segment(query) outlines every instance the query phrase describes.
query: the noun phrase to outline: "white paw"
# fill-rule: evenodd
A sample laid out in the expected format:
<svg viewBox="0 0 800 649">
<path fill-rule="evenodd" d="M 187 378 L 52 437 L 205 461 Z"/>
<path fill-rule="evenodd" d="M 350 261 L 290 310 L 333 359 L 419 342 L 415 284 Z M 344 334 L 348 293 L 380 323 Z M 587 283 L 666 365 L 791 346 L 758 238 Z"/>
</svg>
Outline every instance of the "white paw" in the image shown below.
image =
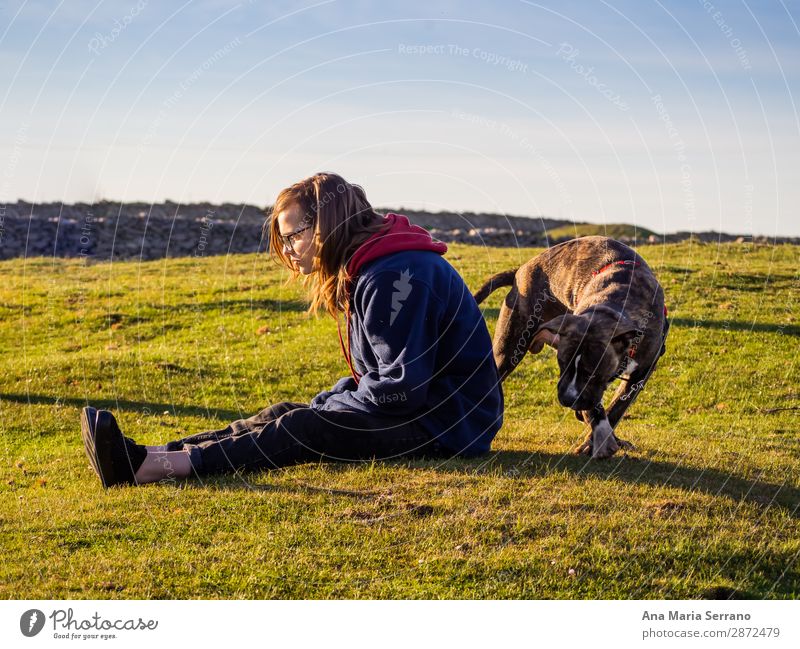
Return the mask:
<svg viewBox="0 0 800 649">
<path fill-rule="evenodd" d="M 594 427 L 592 433 L 592 459 L 602 459 L 611 457 L 620 448 L 613 434 L 613 430 L 607 419 L 604 419 Z"/>
</svg>

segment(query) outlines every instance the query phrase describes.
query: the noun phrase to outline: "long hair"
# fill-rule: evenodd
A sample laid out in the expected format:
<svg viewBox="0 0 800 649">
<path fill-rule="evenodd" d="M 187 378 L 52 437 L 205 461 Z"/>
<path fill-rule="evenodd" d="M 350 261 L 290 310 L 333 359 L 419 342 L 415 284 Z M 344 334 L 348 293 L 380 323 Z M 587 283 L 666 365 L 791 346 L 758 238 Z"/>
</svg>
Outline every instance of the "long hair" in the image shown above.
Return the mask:
<svg viewBox="0 0 800 649">
<path fill-rule="evenodd" d="M 292 272 L 291 280 L 296 279 L 302 273 L 295 269 L 284 253 L 277 220 L 278 215 L 293 204 L 298 204 L 305 219 L 313 225 L 313 243 L 316 247 L 311 274 L 303 278 L 303 286 L 307 288 L 310 303 L 309 314 L 315 314 L 322 308 L 336 319 L 338 312 L 346 311 L 349 306 L 349 284 L 351 279 L 345 267 L 355 251 L 365 240 L 386 226 L 383 216 L 373 209 L 362 187 L 349 183 L 335 173 L 321 172 L 300 181 L 281 191 L 268 214 L 264 229 L 269 235 L 269 255 Z"/>
</svg>

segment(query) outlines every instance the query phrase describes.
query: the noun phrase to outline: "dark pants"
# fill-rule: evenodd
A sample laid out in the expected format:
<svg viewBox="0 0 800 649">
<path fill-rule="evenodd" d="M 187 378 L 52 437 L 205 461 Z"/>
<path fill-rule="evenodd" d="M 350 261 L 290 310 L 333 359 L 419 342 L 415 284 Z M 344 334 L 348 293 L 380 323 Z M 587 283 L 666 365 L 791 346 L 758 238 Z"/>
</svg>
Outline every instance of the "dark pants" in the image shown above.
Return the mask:
<svg viewBox="0 0 800 649">
<path fill-rule="evenodd" d="M 282 402 L 269 407 L 252 417 L 235 421 L 222 430 L 205 432 L 167 443 L 167 451 L 189 449 L 193 469 L 199 475 L 227 472 L 242 469 L 276 468 L 306 462 L 324 460 L 347 461 L 395 458 L 401 456 L 418 456 L 441 457 L 448 455 L 430 435 L 415 422 L 387 419 L 352 411 L 321 411 L 309 408 L 306 403 Z"/>
</svg>

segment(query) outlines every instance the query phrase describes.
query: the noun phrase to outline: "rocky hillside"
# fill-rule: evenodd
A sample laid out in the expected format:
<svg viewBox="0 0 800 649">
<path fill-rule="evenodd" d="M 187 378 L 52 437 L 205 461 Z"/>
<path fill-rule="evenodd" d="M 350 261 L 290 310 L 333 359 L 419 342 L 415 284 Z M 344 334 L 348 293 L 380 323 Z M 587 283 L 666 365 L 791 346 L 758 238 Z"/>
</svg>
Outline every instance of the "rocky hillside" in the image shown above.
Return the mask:
<svg viewBox="0 0 800 649">
<path fill-rule="evenodd" d="M 261 233 L 266 211 L 253 205 L 230 204 L 214 205 L 205 203 L 183 204 L 168 202 L 160 204 L 101 202 L 94 204 L 29 203 L 20 201 L 14 204 L 0 205 L 0 259 L 24 256 L 90 257 L 96 259 L 155 259 L 164 257 L 199 256 L 254 252 L 265 248 Z M 546 218 L 476 213 L 425 212 L 401 208 L 377 208 L 381 212 L 395 211 L 407 215 L 411 221 L 428 229 L 434 237 L 443 241 L 495 246 L 544 246 L 587 234 L 604 234 L 633 245 L 643 242 L 678 241 L 693 237 L 707 241 L 750 240 L 743 237 L 713 232 L 661 235 L 632 225 L 575 223 Z M 799 243 L 799 239 L 779 238 L 777 242 Z M 761 237 L 756 240 L 767 242 L 777 241 Z"/>
</svg>

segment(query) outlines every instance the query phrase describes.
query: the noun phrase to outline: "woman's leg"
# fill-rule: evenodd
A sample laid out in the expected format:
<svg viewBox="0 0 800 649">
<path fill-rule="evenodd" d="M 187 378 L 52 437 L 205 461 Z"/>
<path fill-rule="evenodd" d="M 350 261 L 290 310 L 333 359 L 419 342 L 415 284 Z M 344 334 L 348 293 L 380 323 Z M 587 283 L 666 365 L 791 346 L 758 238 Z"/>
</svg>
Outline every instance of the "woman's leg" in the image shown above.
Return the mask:
<svg viewBox="0 0 800 649">
<path fill-rule="evenodd" d="M 189 452 L 185 450 L 173 451 L 164 451 L 152 450 L 160 447 L 147 447 L 148 452 L 146 457 L 134 476 L 137 484 L 142 484 L 154 482 L 167 482 L 181 478 L 189 477 L 192 472 L 192 465 Z"/>
<path fill-rule="evenodd" d="M 190 457 L 191 448 L 202 442 L 219 440 L 227 437 L 244 434 L 258 429 L 267 423 L 296 408 L 306 407 L 306 404 L 297 402 L 281 402 L 270 406 L 250 418 L 237 420 L 220 430 L 204 432 L 158 446 L 147 446 L 147 455 L 135 475 L 136 482 L 140 484 L 184 478 L 192 475 L 192 463 Z M 184 449 L 185 444 L 191 445 L 189 449 Z"/>
<path fill-rule="evenodd" d="M 205 441 L 215 440 L 230 436 L 243 434 L 261 426 L 296 408 L 307 407 L 306 403 L 292 402 L 281 402 L 268 407 L 251 417 L 234 421 L 224 428 L 219 430 L 203 432 L 174 441 L 169 442 L 165 445 L 150 448 L 163 451 L 177 451 L 183 449 L 184 444 L 198 444 Z"/>
<path fill-rule="evenodd" d="M 276 418 L 267 420 L 245 433 L 203 440 L 196 444 L 188 443 L 183 447 L 190 451 L 192 467 L 198 475 L 228 472 L 240 469 L 274 468 L 323 459 L 341 461 L 354 461 L 370 459 L 392 459 L 400 456 L 417 455 L 441 456 L 443 451 L 435 440 L 415 422 L 373 416 L 353 411 L 322 411 L 305 407 L 291 409 Z"/>
</svg>

